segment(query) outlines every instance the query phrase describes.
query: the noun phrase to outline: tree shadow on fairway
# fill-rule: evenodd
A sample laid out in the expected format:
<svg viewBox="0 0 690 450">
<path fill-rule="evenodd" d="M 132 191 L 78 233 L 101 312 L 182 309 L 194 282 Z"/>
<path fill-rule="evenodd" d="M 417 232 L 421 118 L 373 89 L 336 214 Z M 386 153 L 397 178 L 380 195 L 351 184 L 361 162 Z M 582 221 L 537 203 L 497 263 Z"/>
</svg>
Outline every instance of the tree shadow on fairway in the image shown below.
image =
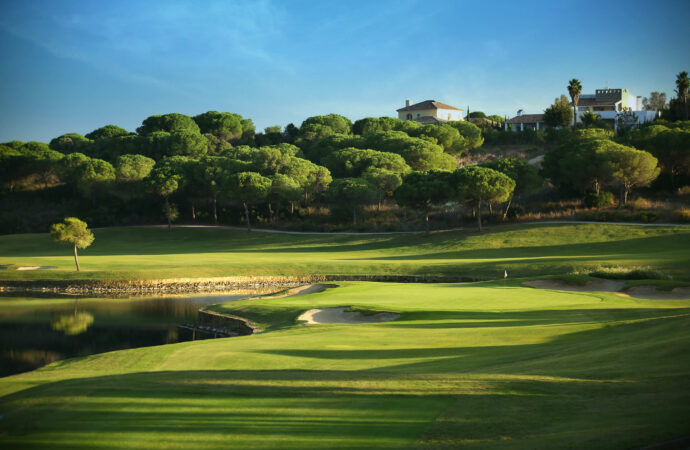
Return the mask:
<svg viewBox="0 0 690 450">
<path fill-rule="evenodd" d="M 686 316 L 690 315 L 690 308 L 598 308 L 592 309 L 543 310 L 503 312 L 469 311 L 429 311 L 405 313 L 398 320 L 379 324 L 378 326 L 394 328 L 408 328 L 431 329 L 515 327 L 562 324 L 612 323 L 622 321 L 632 321 L 671 317 Z"/>
<path fill-rule="evenodd" d="M 625 259 L 633 255 L 661 253 L 672 251 L 679 251 L 679 245 L 685 245 L 690 246 L 690 234 L 679 236 L 657 236 L 600 242 L 527 246 L 518 246 L 491 248 L 454 249 L 445 251 L 425 252 L 419 252 L 415 254 L 380 256 L 369 258 L 360 258 L 367 260 L 390 260 L 463 259 L 469 260 L 486 259 L 523 259 L 536 261 L 546 259 L 579 258 L 590 259 L 595 257 L 605 255 L 610 259 Z"/>
<path fill-rule="evenodd" d="M 289 357 L 317 359 L 390 359 L 393 365 L 361 370 L 198 370 L 150 372 L 78 378 L 40 384 L 0 399 L 0 442 L 9 446 L 42 446 L 50 442 L 51 448 L 113 448 L 126 445 L 137 447 L 280 447 L 287 448 L 342 447 L 351 448 L 408 447 L 421 437 L 421 444 L 482 447 L 501 444 L 508 437 L 511 444 L 524 447 L 557 447 L 565 441 L 572 447 L 630 448 L 687 435 L 690 408 L 689 361 L 685 358 L 690 338 L 686 331 L 690 318 L 678 317 L 635 322 L 568 334 L 547 342 L 517 345 L 359 350 L 263 351 Z"/>
</svg>

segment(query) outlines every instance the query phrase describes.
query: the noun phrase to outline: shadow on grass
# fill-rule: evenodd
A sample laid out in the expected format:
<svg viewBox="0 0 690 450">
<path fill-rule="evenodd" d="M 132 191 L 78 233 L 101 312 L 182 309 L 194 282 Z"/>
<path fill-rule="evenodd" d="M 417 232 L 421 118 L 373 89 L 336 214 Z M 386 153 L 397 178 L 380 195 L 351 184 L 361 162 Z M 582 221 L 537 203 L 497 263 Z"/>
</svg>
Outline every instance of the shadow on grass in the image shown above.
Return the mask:
<svg viewBox="0 0 690 450">
<path fill-rule="evenodd" d="M 201 447 L 269 447 L 297 448 L 316 447 L 408 447 L 421 437 L 421 443 L 483 446 L 500 444 L 505 437 L 525 447 L 556 447 L 564 441 L 573 447 L 630 448 L 687 435 L 690 391 L 687 379 L 689 361 L 682 358 L 688 347 L 687 318 L 680 317 L 619 325 L 565 335 L 548 342 L 527 345 L 422 349 L 267 351 L 263 353 L 323 359 L 400 359 L 439 358 L 432 363 L 415 361 L 369 370 L 198 370 L 150 372 L 68 379 L 36 386 L 0 399 L 0 441 L 11 447 L 49 445 L 53 448 L 112 448 L 128 445 Z M 675 362 L 674 370 L 659 366 L 658 361 Z"/>
</svg>

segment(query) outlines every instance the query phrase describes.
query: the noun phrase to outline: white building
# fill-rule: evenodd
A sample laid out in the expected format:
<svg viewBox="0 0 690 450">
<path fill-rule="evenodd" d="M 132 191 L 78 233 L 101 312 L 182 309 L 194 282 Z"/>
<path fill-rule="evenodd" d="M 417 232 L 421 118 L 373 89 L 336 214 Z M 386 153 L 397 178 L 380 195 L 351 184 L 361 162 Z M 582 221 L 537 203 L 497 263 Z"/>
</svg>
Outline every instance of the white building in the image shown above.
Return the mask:
<svg viewBox="0 0 690 450">
<path fill-rule="evenodd" d="M 434 100 L 428 100 L 411 105 L 410 100 L 406 100 L 406 106 L 397 110 L 399 119 L 406 121 L 411 120 L 426 124 L 434 124 L 452 121 L 459 121 L 464 120 L 462 114 L 463 110 Z"/>
<path fill-rule="evenodd" d="M 582 116 L 590 110 L 595 114 L 599 115 L 600 119 L 611 122 L 617 128 L 617 117 L 624 112 L 631 112 L 635 115 L 637 124 L 641 124 L 655 120 L 658 116 L 658 111 L 654 111 L 642 110 L 642 96 L 633 96 L 628 89 L 607 89 L 597 89 L 594 94 L 586 94 L 580 95 L 577 108 L 577 121 L 580 122 Z"/>
</svg>

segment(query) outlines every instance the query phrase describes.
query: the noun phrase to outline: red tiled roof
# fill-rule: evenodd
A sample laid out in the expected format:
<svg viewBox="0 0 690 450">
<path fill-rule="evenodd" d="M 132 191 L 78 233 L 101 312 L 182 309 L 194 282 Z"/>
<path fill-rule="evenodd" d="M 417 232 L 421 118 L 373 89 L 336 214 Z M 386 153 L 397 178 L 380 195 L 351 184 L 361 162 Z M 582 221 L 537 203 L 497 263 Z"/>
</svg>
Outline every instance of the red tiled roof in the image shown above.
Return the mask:
<svg viewBox="0 0 690 450">
<path fill-rule="evenodd" d="M 462 109 L 458 108 L 433 100 L 428 100 L 412 105 L 401 108 L 396 111 L 405 111 L 424 110 L 433 109 L 445 109 L 462 111 Z"/>
<path fill-rule="evenodd" d="M 544 114 L 525 114 L 518 116 L 514 117 L 505 123 L 535 123 L 539 122 L 542 123 L 543 121 Z"/>
</svg>

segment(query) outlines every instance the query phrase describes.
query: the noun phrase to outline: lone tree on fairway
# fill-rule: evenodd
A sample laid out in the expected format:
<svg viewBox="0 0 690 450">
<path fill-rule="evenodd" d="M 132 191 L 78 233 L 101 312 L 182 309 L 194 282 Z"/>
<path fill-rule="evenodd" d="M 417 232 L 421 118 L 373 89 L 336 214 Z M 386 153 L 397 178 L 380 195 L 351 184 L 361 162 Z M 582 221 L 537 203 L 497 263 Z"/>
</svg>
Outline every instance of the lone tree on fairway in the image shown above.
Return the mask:
<svg viewBox="0 0 690 450">
<path fill-rule="evenodd" d="M 579 100 L 580 95 L 582 91 L 582 86 L 579 80 L 575 78 L 569 81 L 568 88 L 568 92 L 571 98 L 573 106 L 573 129 L 576 129 L 577 115 L 577 108 Z"/>
<path fill-rule="evenodd" d="M 94 240 L 94 235 L 87 227 L 86 223 L 77 218 L 69 217 L 64 219 L 63 223 L 52 224 L 50 234 L 56 241 L 69 243 L 73 244 L 75 263 L 78 272 L 80 268 L 78 259 L 77 248 L 85 248 L 91 245 Z"/>
</svg>

